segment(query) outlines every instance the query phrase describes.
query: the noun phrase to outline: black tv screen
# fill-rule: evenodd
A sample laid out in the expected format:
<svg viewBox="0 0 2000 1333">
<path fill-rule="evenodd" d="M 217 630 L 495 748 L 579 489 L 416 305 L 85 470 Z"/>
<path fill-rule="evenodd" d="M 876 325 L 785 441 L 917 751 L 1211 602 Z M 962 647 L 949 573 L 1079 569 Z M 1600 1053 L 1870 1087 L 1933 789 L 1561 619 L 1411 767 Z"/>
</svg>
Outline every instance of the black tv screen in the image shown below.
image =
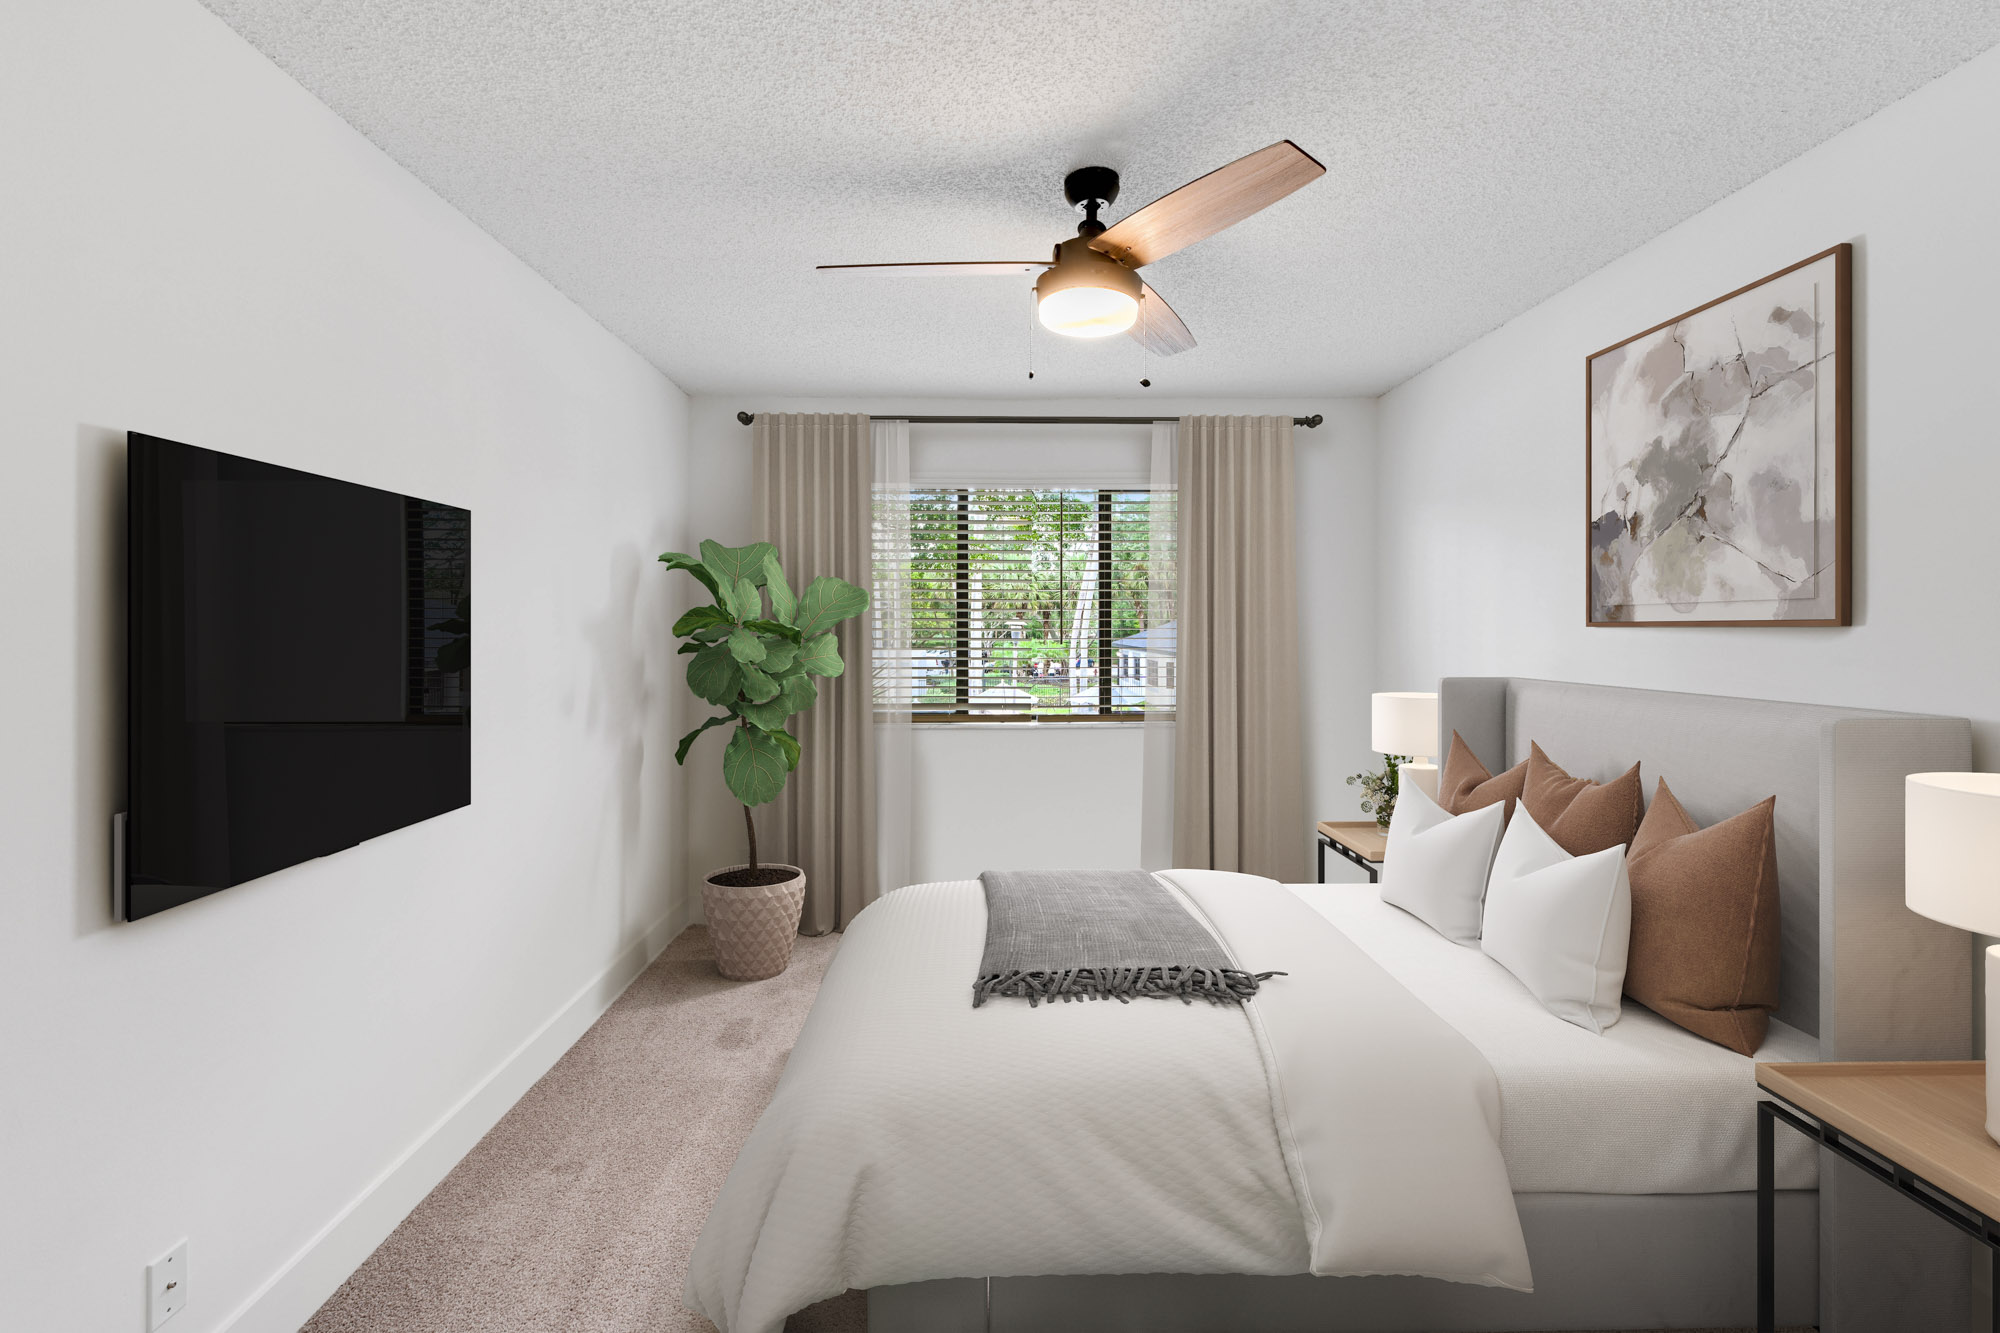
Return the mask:
<svg viewBox="0 0 2000 1333">
<path fill-rule="evenodd" d="M 469 610 L 470 516 L 467 510 L 134 433 L 129 437 L 128 802 L 122 857 L 123 916 L 134 920 L 470 803 Z"/>
</svg>

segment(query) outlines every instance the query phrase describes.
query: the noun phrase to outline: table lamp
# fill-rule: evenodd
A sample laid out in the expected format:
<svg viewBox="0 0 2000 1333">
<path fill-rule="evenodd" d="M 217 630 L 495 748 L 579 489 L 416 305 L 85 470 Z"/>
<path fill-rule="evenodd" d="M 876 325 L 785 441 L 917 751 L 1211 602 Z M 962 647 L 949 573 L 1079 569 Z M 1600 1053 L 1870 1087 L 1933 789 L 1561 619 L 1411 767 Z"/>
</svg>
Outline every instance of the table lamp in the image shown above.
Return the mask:
<svg viewBox="0 0 2000 1333">
<path fill-rule="evenodd" d="M 1401 766 L 1401 779 L 1413 783 L 1435 801 L 1438 789 L 1438 767 L 1427 761 L 1436 755 L 1439 726 L 1438 694 L 1434 693 L 1404 692 L 1385 692 L 1371 695 L 1371 747 L 1383 755 L 1408 755 L 1412 761 Z"/>
<path fill-rule="evenodd" d="M 1905 890 L 1907 907 L 1922 916 L 1986 936 L 2000 935 L 2000 773 L 1945 772 L 1906 775 Z M 2000 945 L 1986 951 L 1985 972 L 1987 1134 L 2000 1141 L 2000 1063 L 1993 1058 L 1996 1039 L 2000 1039 Z"/>
</svg>

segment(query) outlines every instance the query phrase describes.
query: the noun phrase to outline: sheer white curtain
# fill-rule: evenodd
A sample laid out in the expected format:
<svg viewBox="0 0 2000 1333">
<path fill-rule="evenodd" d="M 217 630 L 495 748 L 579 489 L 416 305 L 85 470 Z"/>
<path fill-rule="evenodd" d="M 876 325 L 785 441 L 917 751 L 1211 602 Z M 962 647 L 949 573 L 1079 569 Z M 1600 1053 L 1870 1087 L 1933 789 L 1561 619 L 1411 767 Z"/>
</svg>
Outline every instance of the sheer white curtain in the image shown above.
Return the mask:
<svg viewBox="0 0 2000 1333">
<path fill-rule="evenodd" d="M 1174 867 L 1175 755 L 1175 698 L 1178 681 L 1177 635 L 1178 496 L 1176 480 L 1177 422 L 1154 422 L 1151 444 L 1149 486 L 1153 498 L 1148 507 L 1148 644 L 1158 651 L 1149 652 L 1143 665 L 1146 707 L 1141 768 L 1141 867 L 1149 870 Z"/>
<path fill-rule="evenodd" d="M 1174 863 L 1174 703 L 1179 677 L 1175 659 L 1178 530 L 1176 516 L 1177 424 L 1171 420 L 1119 431 L 1097 426 L 1032 430 L 1000 425 L 922 425 L 913 433 L 907 421 L 880 418 L 872 421 L 874 566 L 871 601 L 875 754 L 875 834 L 880 893 L 940 871 L 937 865 L 921 864 L 912 808 L 915 801 L 913 713 L 925 678 L 912 634 L 912 496 L 963 487 L 1112 493 L 1118 506 L 1119 551 L 1126 551 L 1125 525 L 1145 513 L 1146 603 L 1136 634 L 1140 644 L 1122 643 L 1113 689 L 1116 708 L 1125 711 L 1144 701 L 1145 722 L 1120 724 L 1123 736 L 1105 736 L 1103 752 L 1116 757 L 1094 781 L 1140 791 L 1140 827 L 1132 829 L 1126 795 L 1115 827 L 1107 825 L 1091 794 L 1080 796 L 1064 816 L 1092 829 L 1116 864 L 1166 868 Z M 948 821 L 970 817 L 949 794 L 925 790 L 926 818 Z M 1129 503 L 1138 492 L 1153 493 L 1145 506 Z M 1003 818 L 1005 812 L 985 811 L 979 818 Z"/>
<path fill-rule="evenodd" d="M 877 895 L 908 884 L 914 879 L 913 774 L 913 734 L 911 710 L 917 675 L 912 666 L 910 576 L 910 442 L 908 421 L 879 419 L 872 421 L 874 565 L 871 599 L 872 608 L 875 720 Z"/>
</svg>

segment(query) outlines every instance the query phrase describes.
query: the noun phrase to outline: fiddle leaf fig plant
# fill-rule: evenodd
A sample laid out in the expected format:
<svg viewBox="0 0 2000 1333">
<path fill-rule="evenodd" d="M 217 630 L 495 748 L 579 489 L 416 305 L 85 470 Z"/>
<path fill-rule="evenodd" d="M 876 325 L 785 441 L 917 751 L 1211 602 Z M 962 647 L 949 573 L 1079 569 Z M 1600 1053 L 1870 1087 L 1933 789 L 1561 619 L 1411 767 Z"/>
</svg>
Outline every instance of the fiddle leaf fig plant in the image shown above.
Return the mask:
<svg viewBox="0 0 2000 1333">
<path fill-rule="evenodd" d="M 785 578 L 775 547 L 766 541 L 734 548 L 703 540 L 698 556 L 669 551 L 658 558 L 670 568 L 688 572 L 711 594 L 712 603 L 691 608 L 671 627 L 674 636 L 685 639 L 678 652 L 689 655 L 687 683 L 697 697 L 721 710 L 681 739 L 675 761 L 683 766 L 696 739 L 712 727 L 733 727 L 722 758 L 725 783 L 744 808 L 751 873 L 759 870 L 752 808 L 776 799 L 800 761 L 800 743 L 788 728 L 789 719 L 817 702 L 816 677 L 837 677 L 845 671 L 834 628 L 868 608 L 868 592 L 835 577 L 819 577 L 796 595 Z"/>
</svg>

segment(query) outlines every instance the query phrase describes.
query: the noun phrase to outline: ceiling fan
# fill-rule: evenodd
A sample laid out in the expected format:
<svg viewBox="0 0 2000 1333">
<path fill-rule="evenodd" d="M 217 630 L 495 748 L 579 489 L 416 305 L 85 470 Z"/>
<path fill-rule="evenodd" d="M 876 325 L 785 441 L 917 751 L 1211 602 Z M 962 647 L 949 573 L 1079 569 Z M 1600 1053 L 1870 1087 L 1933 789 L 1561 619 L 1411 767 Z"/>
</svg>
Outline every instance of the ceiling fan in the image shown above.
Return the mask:
<svg viewBox="0 0 2000 1333">
<path fill-rule="evenodd" d="M 1287 139 L 1234 161 L 1171 192 L 1109 227 L 1098 219 L 1099 210 L 1112 204 L 1120 191 L 1117 171 L 1095 165 L 1070 172 L 1063 183 L 1067 200 L 1086 214 L 1074 238 L 1056 244 L 1051 260 L 1037 261 L 821 265 L 820 271 L 871 271 L 901 275 L 1008 275 L 1040 272 L 1035 284 L 1039 322 L 1052 331 L 1074 337 L 1101 337 L 1127 332 L 1155 355 L 1170 356 L 1196 345 L 1184 322 L 1135 271 L 1265 209 L 1325 173 L 1324 166 Z"/>
</svg>

